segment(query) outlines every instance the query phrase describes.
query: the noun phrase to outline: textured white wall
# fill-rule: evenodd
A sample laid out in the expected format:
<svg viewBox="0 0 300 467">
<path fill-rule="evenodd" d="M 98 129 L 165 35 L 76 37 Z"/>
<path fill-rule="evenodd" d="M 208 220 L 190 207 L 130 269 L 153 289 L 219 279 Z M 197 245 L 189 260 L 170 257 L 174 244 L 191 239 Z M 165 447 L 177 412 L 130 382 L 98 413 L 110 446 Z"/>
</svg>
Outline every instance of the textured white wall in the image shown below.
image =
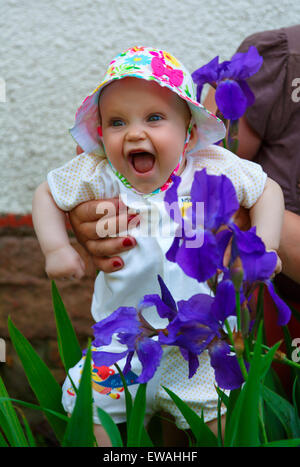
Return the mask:
<svg viewBox="0 0 300 467">
<path fill-rule="evenodd" d="M 47 172 L 75 155 L 75 146 L 67 131 L 73 124 L 75 112 L 84 97 L 94 89 L 109 61 L 124 48 L 136 45 L 148 45 L 168 50 L 184 62 L 191 72 L 217 55 L 223 60 L 230 58 L 243 38 L 256 31 L 292 25 L 300 22 L 300 3 L 289 0 L 272 0 L 265 2 L 258 0 L 233 0 L 227 1 L 209 0 L 36 0 L 1 0 L 0 38 L 0 212 L 30 213 L 33 190 L 45 177 Z M 4 83 L 6 98 L 3 103 Z"/>
</svg>

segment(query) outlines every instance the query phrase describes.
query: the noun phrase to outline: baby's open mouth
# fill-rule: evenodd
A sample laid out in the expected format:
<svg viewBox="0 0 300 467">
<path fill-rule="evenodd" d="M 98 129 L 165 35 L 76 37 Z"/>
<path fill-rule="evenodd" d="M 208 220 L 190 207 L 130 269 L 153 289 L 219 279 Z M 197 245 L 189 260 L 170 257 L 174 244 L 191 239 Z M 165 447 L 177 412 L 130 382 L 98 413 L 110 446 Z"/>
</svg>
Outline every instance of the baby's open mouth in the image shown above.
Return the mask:
<svg viewBox="0 0 300 467">
<path fill-rule="evenodd" d="M 142 152 L 131 152 L 130 155 L 130 159 L 133 166 L 136 171 L 140 173 L 144 173 L 148 172 L 153 168 L 155 161 L 155 156 L 152 154 L 148 152 L 144 152 L 140 151 Z"/>
</svg>

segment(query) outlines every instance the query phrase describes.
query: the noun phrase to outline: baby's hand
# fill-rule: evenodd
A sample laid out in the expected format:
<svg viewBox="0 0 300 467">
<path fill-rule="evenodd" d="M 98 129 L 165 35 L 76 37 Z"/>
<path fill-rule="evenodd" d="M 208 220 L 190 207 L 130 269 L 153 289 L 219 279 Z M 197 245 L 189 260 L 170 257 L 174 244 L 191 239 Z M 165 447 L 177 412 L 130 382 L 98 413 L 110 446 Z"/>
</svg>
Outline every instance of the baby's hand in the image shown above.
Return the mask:
<svg viewBox="0 0 300 467">
<path fill-rule="evenodd" d="M 46 262 L 45 269 L 47 274 L 49 278 L 56 279 L 71 279 L 75 278 L 79 279 L 83 277 L 85 270 L 85 263 L 75 249 L 70 245 L 66 245 L 66 246 L 50 252 L 46 254 Z"/>
</svg>

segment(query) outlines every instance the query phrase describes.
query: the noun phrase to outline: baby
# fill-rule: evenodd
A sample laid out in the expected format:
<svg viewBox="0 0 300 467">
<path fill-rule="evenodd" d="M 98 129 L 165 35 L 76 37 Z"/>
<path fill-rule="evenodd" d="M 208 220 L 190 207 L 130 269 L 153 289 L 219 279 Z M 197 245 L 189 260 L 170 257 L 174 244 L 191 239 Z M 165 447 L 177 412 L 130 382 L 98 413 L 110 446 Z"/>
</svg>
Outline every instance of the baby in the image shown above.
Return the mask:
<svg viewBox="0 0 300 467">
<path fill-rule="evenodd" d="M 70 244 L 65 225 L 66 213 L 82 202 L 92 199 L 105 199 L 119 196 L 128 207 L 135 209 L 138 203 L 141 218 L 152 208 L 159 212 L 162 223 L 170 223 L 170 219 L 164 208 L 164 193 L 172 183 L 171 176 L 175 174 L 181 177 L 178 194 L 180 204 L 189 199 L 194 173 L 204 168 L 211 174 L 225 174 L 233 182 L 240 205 L 249 209 L 251 219 L 268 250 L 278 250 L 284 208 L 282 194 L 278 185 L 267 177 L 259 165 L 239 158 L 222 147 L 213 144 L 223 139 L 225 132 L 223 123 L 196 101 L 194 85 L 190 74 L 177 59 L 165 51 L 142 47 L 133 47 L 119 54 L 110 64 L 103 81 L 84 101 L 76 113 L 75 126 L 69 131 L 84 152 L 61 167 L 50 172 L 46 181 L 37 188 L 33 201 L 33 222 L 46 262 L 46 272 L 50 278 L 72 277 L 81 278 L 85 270 L 83 260 Z M 208 286 L 186 276 L 176 263 L 168 262 L 165 257 L 173 239 L 164 235 L 138 236 L 140 227 L 136 226 L 131 233 L 138 238 L 136 249 L 123 253 L 125 268 L 109 274 L 100 272 L 96 278 L 91 311 L 96 322 L 104 319 L 120 306 L 136 307 L 143 295 L 160 293 L 157 275 L 161 276 L 176 300 L 188 299 L 196 293 L 210 293 Z M 212 427 L 216 423 L 218 398 L 214 386 L 214 373 L 210 365 L 207 350 L 199 356 L 199 368 L 192 378 L 188 380 L 188 366 L 176 347 L 165 349 L 159 368 L 147 386 L 147 419 L 157 410 L 163 410 L 173 414 L 178 428 L 188 428 L 185 420 L 162 387 L 164 385 L 173 391 L 199 413 L 203 412 L 205 421 Z M 121 381 L 116 382 L 113 367 L 92 365 L 95 433 L 100 446 L 109 445 L 108 437 L 100 425 L 96 409 L 97 405 L 110 413 L 117 424 L 126 421 L 124 394 Z M 63 405 L 68 413 L 72 412 L 76 396 L 68 377 L 63 385 Z M 136 380 L 141 371 L 140 361 L 134 356 L 128 382 L 133 397 L 138 387 Z M 144 312 L 146 318 L 154 327 L 162 328 L 166 323 L 150 308 Z M 70 372 L 71 379 L 78 386 L 83 363 L 83 358 Z M 105 351 L 114 352 L 125 351 L 116 337 Z M 125 359 L 118 362 L 122 368 L 125 363 Z"/>
</svg>

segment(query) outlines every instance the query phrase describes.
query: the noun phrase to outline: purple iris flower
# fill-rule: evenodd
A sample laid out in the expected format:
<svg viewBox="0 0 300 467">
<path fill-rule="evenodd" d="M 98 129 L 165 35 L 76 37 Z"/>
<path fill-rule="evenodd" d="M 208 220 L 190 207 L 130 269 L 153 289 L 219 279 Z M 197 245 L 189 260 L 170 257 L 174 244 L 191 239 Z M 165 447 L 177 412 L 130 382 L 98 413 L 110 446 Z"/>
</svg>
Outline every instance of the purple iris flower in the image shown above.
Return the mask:
<svg viewBox="0 0 300 467">
<path fill-rule="evenodd" d="M 191 191 L 191 206 L 187 211 L 186 219 L 182 217 L 178 202 L 177 189 L 180 182 L 180 177 L 173 176 L 174 183 L 167 191 L 164 199 L 166 208 L 171 218 L 179 224 L 173 243 L 166 255 L 167 259 L 178 264 L 188 276 L 195 278 L 198 282 L 202 282 L 212 277 L 216 272 L 217 268 L 222 269 L 225 273 L 224 279 L 230 277 L 228 269 L 223 266 L 224 253 L 229 241 L 232 240 L 231 258 L 230 262 L 232 266 L 236 259 L 240 258 L 243 270 L 243 287 L 241 291 L 247 299 L 260 281 L 265 283 L 278 309 L 278 325 L 286 325 L 290 318 L 291 311 L 284 301 L 277 295 L 270 279 L 275 269 L 277 257 L 275 253 L 266 251 L 263 241 L 257 236 L 255 227 L 245 231 L 240 230 L 231 220 L 232 216 L 239 206 L 234 187 L 230 179 L 223 175 L 219 176 L 208 175 L 204 169 L 195 173 Z M 202 236 L 204 240 L 202 246 L 194 247 L 193 242 Z M 203 203 L 204 208 L 203 215 L 199 217 L 198 203 Z M 220 226 L 227 225 L 228 229 L 219 231 Z"/>
<path fill-rule="evenodd" d="M 142 365 L 142 372 L 136 382 L 144 383 L 152 378 L 160 362 L 162 355 L 162 349 L 160 343 L 150 338 L 157 334 L 156 330 L 144 319 L 140 310 L 133 307 L 120 307 L 109 316 L 93 326 L 95 338 L 92 346 L 99 347 L 111 344 L 113 334 L 117 334 L 118 341 L 128 347 L 126 351 L 120 353 L 100 351 L 93 351 L 92 354 L 94 363 L 98 366 L 104 365 L 109 366 L 127 356 L 126 363 L 122 372 L 125 374 L 132 368 L 130 363 L 135 351 Z"/>
<path fill-rule="evenodd" d="M 240 387 L 244 381 L 235 353 L 231 354 L 231 350 L 226 340 L 226 335 L 223 329 L 225 320 L 230 316 L 236 316 L 235 305 L 235 290 L 231 281 L 228 280 L 221 282 L 218 286 L 215 298 L 206 294 L 199 294 L 195 295 L 188 300 L 182 300 L 177 303 L 177 313 L 172 305 L 172 319 L 166 329 L 159 332 L 159 340 L 160 344 L 178 346 L 184 359 L 188 361 L 189 367 L 189 379 L 193 376 L 199 366 L 198 356 L 206 349 L 208 349 L 212 367 L 214 368 L 216 381 L 219 386 L 224 389 L 234 389 Z M 167 306 L 166 302 L 157 295 L 148 295 L 145 303 L 149 306 L 155 305 L 159 313 Z M 166 286 L 163 287 L 167 290 Z"/>
<path fill-rule="evenodd" d="M 174 240 L 171 247 L 165 256 L 169 261 L 177 262 L 186 274 L 200 282 L 205 281 L 215 274 L 216 270 L 222 263 L 223 259 L 220 254 L 220 249 L 217 243 L 216 232 L 223 224 L 228 224 L 232 216 L 239 207 L 235 190 L 230 180 L 225 176 L 208 175 L 205 169 L 195 173 L 191 191 L 191 206 L 186 213 L 186 217 L 182 217 L 178 202 L 177 189 L 181 179 L 177 176 L 173 176 L 173 184 L 167 191 L 164 198 L 166 209 L 170 216 L 178 225 Z"/>
<path fill-rule="evenodd" d="M 215 98 L 217 106 L 225 118 L 231 120 L 238 120 L 245 112 L 247 107 L 254 103 L 255 98 L 251 90 L 246 81 L 246 79 L 256 73 L 261 67 L 263 60 L 254 46 L 251 46 L 246 53 L 236 53 L 230 61 L 225 61 L 219 64 L 219 57 L 217 56 L 210 62 L 192 73 L 192 77 L 197 86 L 197 99 L 200 103 L 201 92 L 204 84 L 209 83 L 213 84 L 216 88 Z"/>
<path fill-rule="evenodd" d="M 231 231 L 231 235 L 227 236 L 226 242 L 232 237 L 231 259 L 230 262 L 233 266 L 236 258 L 240 258 L 242 264 L 243 276 L 242 292 L 247 299 L 259 282 L 265 283 L 274 302 L 278 310 L 278 325 L 282 326 L 287 324 L 291 316 L 291 310 L 287 305 L 276 293 L 273 285 L 270 279 L 275 269 L 277 258 L 275 253 L 266 251 L 264 243 L 256 234 L 255 226 L 247 231 L 242 231 L 234 224 L 230 222 L 229 227 Z M 228 268 L 222 268 L 225 270 Z"/>
</svg>

